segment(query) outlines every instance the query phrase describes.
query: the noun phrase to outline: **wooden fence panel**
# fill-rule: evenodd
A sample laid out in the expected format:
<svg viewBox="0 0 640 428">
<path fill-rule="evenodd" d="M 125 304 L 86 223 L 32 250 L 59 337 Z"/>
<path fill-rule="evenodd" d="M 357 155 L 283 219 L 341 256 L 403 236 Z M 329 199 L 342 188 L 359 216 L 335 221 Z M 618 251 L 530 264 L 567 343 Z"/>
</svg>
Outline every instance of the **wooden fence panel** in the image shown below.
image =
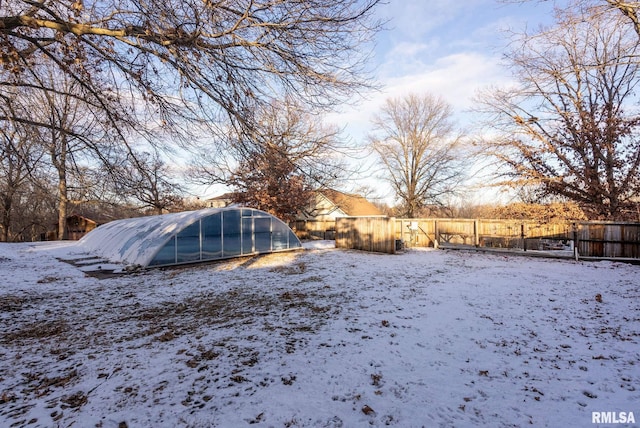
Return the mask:
<svg viewBox="0 0 640 428">
<path fill-rule="evenodd" d="M 489 221 L 483 220 L 478 220 L 478 236 L 477 240 L 480 246 L 498 248 L 520 248 L 524 249 L 526 244 L 525 240 L 527 227 L 524 222 L 516 220 L 493 220 Z"/>
<path fill-rule="evenodd" d="M 572 239 L 573 224 L 564 222 L 548 223 L 542 223 L 531 221 L 525 222 L 526 228 L 525 234 L 528 238 L 557 239 L 565 240 Z"/>
<path fill-rule="evenodd" d="M 396 221 L 396 239 L 400 240 L 408 246 L 421 247 L 433 247 L 436 238 L 435 235 L 434 219 L 400 219 Z"/>
<path fill-rule="evenodd" d="M 296 220 L 294 224 L 294 229 L 298 237 L 302 239 L 314 238 L 327 239 L 335 239 L 335 232 L 336 224 L 335 220 Z"/>
<path fill-rule="evenodd" d="M 635 258 L 640 259 L 640 224 L 626 224 L 621 226 L 623 227 L 622 235 L 623 243 L 622 246 L 622 257 Z"/>
<path fill-rule="evenodd" d="M 604 230 L 604 241 L 603 245 L 604 249 L 603 254 L 607 254 L 608 257 L 621 257 L 622 251 L 622 238 L 621 234 L 623 226 L 619 225 L 605 225 Z"/>
<path fill-rule="evenodd" d="M 493 247 L 529 249 L 548 249 L 548 240 L 561 241 L 574 244 L 578 251 L 579 256 L 588 257 L 621 258 L 640 258 L 640 223 L 581 222 L 577 223 L 564 222 L 546 223 L 528 220 L 476 219 L 396 219 L 396 238 L 401 240 L 409 247 L 437 247 L 441 245 L 472 245 L 478 247 Z"/>
<path fill-rule="evenodd" d="M 439 219 L 435 221 L 435 227 L 437 234 L 437 239 L 438 245 L 450 244 L 475 245 L 477 233 L 476 229 L 477 225 L 474 220 L 464 219 Z"/>
<path fill-rule="evenodd" d="M 640 258 L 640 224 L 636 223 L 625 223 L 585 222 L 579 224 L 577 234 L 579 254 L 585 256 L 616 258 Z"/>
<path fill-rule="evenodd" d="M 518 248 L 526 250 L 537 249 L 557 249 L 557 242 L 568 244 L 573 243 L 580 257 L 623 258 L 640 259 L 640 223 L 581 222 L 577 223 L 543 223 L 534 221 L 512 220 L 477 219 L 400 219 L 376 217 L 349 217 L 336 220 L 336 247 L 378 252 L 394 253 L 396 248 L 396 240 L 402 240 L 407 247 L 437 247 L 441 245 L 469 245 L 480 247 Z"/>
<path fill-rule="evenodd" d="M 375 252 L 394 254 L 396 246 L 395 218 L 377 217 L 345 217 L 336 219 L 336 248 L 354 249 Z"/>
<path fill-rule="evenodd" d="M 605 233 L 604 235 L 605 228 L 603 224 L 591 224 L 586 227 L 582 223 L 578 229 L 578 253 L 581 255 L 587 255 L 595 257 L 604 257 L 604 241 Z"/>
</svg>

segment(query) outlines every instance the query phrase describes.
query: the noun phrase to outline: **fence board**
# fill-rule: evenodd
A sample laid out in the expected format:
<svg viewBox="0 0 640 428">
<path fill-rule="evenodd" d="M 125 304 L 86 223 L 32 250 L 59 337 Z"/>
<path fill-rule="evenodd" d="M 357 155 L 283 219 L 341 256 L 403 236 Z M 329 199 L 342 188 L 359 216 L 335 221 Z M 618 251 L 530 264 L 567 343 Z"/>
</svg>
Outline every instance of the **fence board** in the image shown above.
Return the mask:
<svg viewBox="0 0 640 428">
<path fill-rule="evenodd" d="M 336 219 L 336 248 L 344 248 L 387 253 L 391 254 L 395 253 L 395 230 L 396 222 L 395 218 L 377 217 L 346 217 Z"/>
</svg>

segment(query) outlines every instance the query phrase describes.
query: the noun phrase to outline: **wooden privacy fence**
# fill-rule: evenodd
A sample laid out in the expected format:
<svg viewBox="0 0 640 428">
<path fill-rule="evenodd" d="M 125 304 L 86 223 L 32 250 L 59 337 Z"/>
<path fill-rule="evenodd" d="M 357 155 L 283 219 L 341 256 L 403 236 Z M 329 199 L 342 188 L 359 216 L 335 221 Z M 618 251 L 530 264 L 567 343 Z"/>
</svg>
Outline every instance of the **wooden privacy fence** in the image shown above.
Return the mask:
<svg viewBox="0 0 640 428">
<path fill-rule="evenodd" d="M 406 246 L 429 247 L 471 245 L 477 247 L 510 248 L 528 250 L 548 250 L 557 249 L 563 244 L 576 248 L 579 256 L 588 257 L 627 258 L 640 258 L 640 223 L 588 222 L 566 222 L 546 223 L 524 220 L 468 219 L 397 219 L 396 238 L 403 241 Z"/>
<path fill-rule="evenodd" d="M 312 238 L 327 239 L 335 239 L 335 232 L 336 224 L 335 220 L 296 220 L 293 226 L 294 229 L 299 238 L 304 239 Z"/>
<path fill-rule="evenodd" d="M 572 238 L 573 225 L 569 223 L 541 223 L 533 221 L 511 220 L 479 219 L 398 219 L 397 238 L 401 240 L 408 246 L 427 247 L 437 247 L 443 245 L 472 245 L 478 247 L 520 248 L 525 249 L 527 244 L 532 245 L 532 240 L 553 239 L 567 240 Z"/>
<path fill-rule="evenodd" d="M 567 222 L 545 223 L 533 221 L 484 219 L 400 219 L 380 217 L 347 217 L 336 220 L 336 247 L 388 253 L 395 253 L 399 243 L 407 247 L 423 247 L 464 246 L 529 250 L 543 250 L 572 249 L 581 257 L 620 258 L 640 259 L 640 223 L 590 222 L 571 223 Z"/>
<path fill-rule="evenodd" d="M 396 231 L 395 233 L 396 222 L 395 218 L 381 217 L 345 217 L 336 219 L 336 247 L 340 248 L 353 249 L 394 254 L 396 247 Z"/>
<path fill-rule="evenodd" d="M 578 224 L 575 238 L 577 242 L 576 247 L 580 255 L 597 257 L 618 258 L 627 258 L 640 259 L 640 223 L 602 223 L 590 222 Z"/>
</svg>

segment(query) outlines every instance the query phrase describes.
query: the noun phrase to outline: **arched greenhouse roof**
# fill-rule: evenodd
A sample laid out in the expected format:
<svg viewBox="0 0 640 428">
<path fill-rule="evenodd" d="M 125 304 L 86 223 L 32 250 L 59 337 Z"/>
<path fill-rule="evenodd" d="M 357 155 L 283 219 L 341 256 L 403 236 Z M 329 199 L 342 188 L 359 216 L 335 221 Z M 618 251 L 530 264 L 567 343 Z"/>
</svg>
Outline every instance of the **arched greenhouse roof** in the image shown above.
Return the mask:
<svg viewBox="0 0 640 428">
<path fill-rule="evenodd" d="M 277 218 L 263 211 L 249 208 L 235 207 L 231 208 L 216 208 L 127 219 L 113 221 L 100 226 L 89 233 L 78 242 L 86 250 L 112 262 L 145 267 L 165 266 L 188 263 L 194 263 L 255 254 L 298 249 L 302 247 L 300 240 L 286 224 Z"/>
</svg>

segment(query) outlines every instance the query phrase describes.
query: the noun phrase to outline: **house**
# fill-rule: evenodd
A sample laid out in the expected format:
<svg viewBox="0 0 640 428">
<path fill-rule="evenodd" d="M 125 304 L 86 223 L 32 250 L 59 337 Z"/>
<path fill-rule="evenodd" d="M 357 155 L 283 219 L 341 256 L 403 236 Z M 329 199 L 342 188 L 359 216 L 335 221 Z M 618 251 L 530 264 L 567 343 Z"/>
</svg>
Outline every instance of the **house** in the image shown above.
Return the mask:
<svg viewBox="0 0 640 428">
<path fill-rule="evenodd" d="M 210 208 L 224 208 L 234 203 L 234 198 L 235 194 L 230 192 L 231 193 L 227 193 L 211 198 L 207 199 L 205 202 L 205 207 Z"/>
<path fill-rule="evenodd" d="M 317 191 L 314 199 L 308 208 L 304 210 L 299 217 L 300 220 L 329 221 L 335 221 L 335 218 L 353 216 L 384 216 L 380 209 L 364 197 L 359 195 L 345 193 L 332 189 L 325 189 Z"/>
<path fill-rule="evenodd" d="M 97 227 L 102 223 L 92 219 L 76 214 L 66 217 L 67 239 L 70 240 L 79 240 L 86 234 Z M 53 228 L 40 237 L 44 240 L 57 240 L 58 236 L 57 225 L 53 225 Z"/>
<path fill-rule="evenodd" d="M 295 224 L 295 228 L 299 236 L 306 237 L 312 236 L 327 239 L 333 239 L 336 219 L 341 217 L 362 216 L 385 216 L 381 210 L 363 196 L 341 192 L 333 189 L 322 189 L 317 191 L 309 206 L 300 212 Z"/>
</svg>

